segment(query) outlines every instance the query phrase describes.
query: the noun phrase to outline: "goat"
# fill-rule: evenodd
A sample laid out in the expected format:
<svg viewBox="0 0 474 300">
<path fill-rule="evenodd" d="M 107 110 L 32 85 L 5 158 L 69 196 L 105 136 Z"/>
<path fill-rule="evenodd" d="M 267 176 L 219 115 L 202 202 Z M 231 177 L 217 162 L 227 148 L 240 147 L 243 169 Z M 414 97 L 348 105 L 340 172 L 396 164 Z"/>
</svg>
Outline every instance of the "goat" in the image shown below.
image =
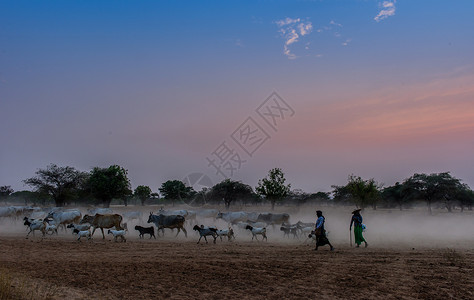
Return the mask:
<svg viewBox="0 0 474 300">
<path fill-rule="evenodd" d="M 88 224 L 76 224 L 72 223 L 68 225 L 67 224 L 67 228 L 71 228 L 73 229 L 73 233 L 74 233 L 74 229 L 78 229 L 76 230 L 81 231 L 89 230 L 91 226 L 91 225 L 87 223 Z"/>
<path fill-rule="evenodd" d="M 27 239 L 29 235 L 32 231 L 33 233 L 33 237 L 35 234 L 34 230 L 40 230 L 42 233 L 43 237 L 45 236 L 46 230 L 45 232 L 46 224 L 48 224 L 41 219 L 36 220 L 25 217 L 24 220 L 24 225 L 29 227 L 30 230 L 27 235 L 26 237 Z"/>
<path fill-rule="evenodd" d="M 144 238 L 144 234 L 149 234 L 150 236 L 150 240 L 153 236 L 156 239 L 154 232 L 154 228 L 152 226 L 150 227 L 146 227 L 138 226 L 139 225 L 135 226 L 135 230 L 139 231 L 139 238 Z"/>
<path fill-rule="evenodd" d="M 264 238 L 266 241 L 267 239 L 266 232 L 266 228 L 261 228 L 253 227 L 247 224 L 246 229 L 251 231 L 252 235 L 252 242 L 254 238 L 258 241 L 257 236 L 258 235 L 262 235 L 262 242 Z"/>
<path fill-rule="evenodd" d="M 117 238 L 120 237 L 121 237 L 121 241 L 126 242 L 125 233 L 127 232 L 124 230 L 117 230 L 109 229 L 108 232 L 108 234 L 113 234 L 115 242 L 117 242 Z"/>
<path fill-rule="evenodd" d="M 88 230 L 79 231 L 78 229 L 74 229 L 73 232 L 73 234 L 77 234 L 78 236 L 77 240 L 80 241 L 81 237 L 86 237 L 89 241 L 92 237 L 90 231 Z"/>
<path fill-rule="evenodd" d="M 232 237 L 235 240 L 234 232 L 232 228 L 230 226 L 228 229 L 224 230 L 217 230 L 216 233 L 218 237 L 220 237 L 221 242 L 222 240 L 222 238 L 223 236 L 228 238 L 228 241 L 231 241 Z"/>
<path fill-rule="evenodd" d="M 290 237 L 290 234 L 293 234 L 293 238 L 297 238 L 298 237 L 297 233 L 298 229 L 296 226 L 283 226 L 283 224 L 280 228 L 281 232 L 282 230 L 284 234 L 284 236 Z"/>
<path fill-rule="evenodd" d="M 55 234 L 58 235 L 57 226 L 55 224 L 51 224 L 47 223 L 44 225 L 46 225 L 45 230 L 46 233 L 51 232 L 51 234 L 57 233 Z"/>
<path fill-rule="evenodd" d="M 214 239 L 214 244 L 216 243 L 217 233 L 216 234 L 217 229 L 215 228 L 211 228 L 207 227 L 205 228 L 202 224 L 200 228 L 197 224 L 193 228 L 193 230 L 198 231 L 200 235 L 200 237 L 197 243 L 199 244 L 202 237 L 204 237 L 207 244 L 208 242 L 206 236 L 212 236 Z"/>
</svg>

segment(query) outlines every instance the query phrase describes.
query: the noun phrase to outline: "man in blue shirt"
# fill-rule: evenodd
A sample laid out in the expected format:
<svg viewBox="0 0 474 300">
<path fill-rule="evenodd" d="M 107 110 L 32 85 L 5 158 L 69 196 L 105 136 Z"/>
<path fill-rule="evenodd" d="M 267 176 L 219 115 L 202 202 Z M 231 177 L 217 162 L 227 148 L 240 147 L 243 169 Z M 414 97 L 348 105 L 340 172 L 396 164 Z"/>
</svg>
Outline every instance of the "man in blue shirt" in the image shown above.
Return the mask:
<svg viewBox="0 0 474 300">
<path fill-rule="evenodd" d="M 315 225 L 316 244 L 316 248 L 313 250 L 318 250 L 318 246 L 323 246 L 327 244 L 330 246 L 330 250 L 333 252 L 334 248 L 331 244 L 327 238 L 326 233 L 324 226 L 325 220 L 324 216 L 322 215 L 322 211 L 318 210 L 316 213 L 318 218 Z"/>
</svg>

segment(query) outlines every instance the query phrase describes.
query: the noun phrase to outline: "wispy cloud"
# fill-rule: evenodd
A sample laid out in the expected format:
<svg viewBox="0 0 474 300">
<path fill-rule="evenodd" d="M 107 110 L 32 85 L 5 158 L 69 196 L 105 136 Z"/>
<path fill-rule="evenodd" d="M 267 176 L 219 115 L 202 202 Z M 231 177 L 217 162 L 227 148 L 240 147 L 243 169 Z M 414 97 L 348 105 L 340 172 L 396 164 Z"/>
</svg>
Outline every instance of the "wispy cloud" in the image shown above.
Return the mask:
<svg viewBox="0 0 474 300">
<path fill-rule="evenodd" d="M 395 8 L 395 6 L 396 0 L 392 0 L 394 1 L 384 1 L 383 3 L 379 4 L 381 8 L 381 9 L 377 15 L 377 16 L 373 17 L 376 22 L 379 22 L 391 16 L 395 15 L 396 6 Z"/>
<path fill-rule="evenodd" d="M 353 39 L 346 39 L 342 44 L 342 46 L 348 46 L 349 44 L 352 40 Z"/>
<path fill-rule="evenodd" d="M 339 27 L 343 27 L 343 25 L 339 23 L 337 23 L 333 20 L 331 20 L 329 24 L 332 25 L 338 26 Z"/>
<path fill-rule="evenodd" d="M 308 21 L 301 20 L 300 18 L 293 19 L 287 17 L 287 18 L 280 20 L 274 22 L 279 28 L 280 35 L 285 39 L 284 47 L 283 48 L 283 53 L 290 59 L 294 59 L 298 57 L 295 54 L 291 52 L 289 46 L 299 41 L 300 37 L 310 34 L 313 28 L 312 23 Z"/>
<path fill-rule="evenodd" d="M 234 44 L 239 47 L 244 47 L 244 45 L 241 39 L 236 39 Z"/>
</svg>

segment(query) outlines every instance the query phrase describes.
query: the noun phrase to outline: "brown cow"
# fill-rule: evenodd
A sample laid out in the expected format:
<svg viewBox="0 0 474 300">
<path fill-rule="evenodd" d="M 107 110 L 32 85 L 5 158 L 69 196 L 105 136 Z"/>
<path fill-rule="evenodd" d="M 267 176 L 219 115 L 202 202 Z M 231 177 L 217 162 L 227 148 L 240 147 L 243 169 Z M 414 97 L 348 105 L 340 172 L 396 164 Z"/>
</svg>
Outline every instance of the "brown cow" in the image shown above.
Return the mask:
<svg viewBox="0 0 474 300">
<path fill-rule="evenodd" d="M 104 232 L 103 228 L 111 228 L 115 226 L 116 230 L 120 230 L 123 229 L 120 224 L 122 221 L 122 216 L 117 214 L 97 214 L 94 216 L 84 215 L 83 219 L 79 222 L 81 223 L 79 224 L 90 223 L 93 228 L 94 226 L 91 236 L 92 237 L 96 229 L 99 228 L 101 229 L 103 237 L 104 240 L 105 238 Z"/>
</svg>

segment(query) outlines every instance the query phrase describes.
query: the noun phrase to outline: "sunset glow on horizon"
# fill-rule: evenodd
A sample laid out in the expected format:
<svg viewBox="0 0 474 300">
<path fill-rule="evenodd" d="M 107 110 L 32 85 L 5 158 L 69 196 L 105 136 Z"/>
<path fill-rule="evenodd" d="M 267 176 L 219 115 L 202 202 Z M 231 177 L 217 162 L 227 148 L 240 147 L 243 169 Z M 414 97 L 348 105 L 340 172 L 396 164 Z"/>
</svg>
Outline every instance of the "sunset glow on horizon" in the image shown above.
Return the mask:
<svg viewBox="0 0 474 300">
<path fill-rule="evenodd" d="M 288 1 L 267 1 L 153 2 L 111 1 L 49 2 L 3 1 L 0 5 L 0 116 L 2 146 L 0 152 L 0 185 L 10 185 L 16 190 L 30 189 L 21 182 L 50 163 L 69 165 L 81 170 L 118 164 L 127 169 L 133 186 L 148 185 L 155 191 L 167 179 L 181 179 L 191 172 L 206 172 L 215 183 L 223 179 L 208 165 L 206 159 L 224 140 L 239 150 L 230 135 L 250 116 L 271 136 L 242 166 L 232 177 L 254 186 L 272 168 L 281 166 L 292 186 L 309 192 L 330 191 L 332 184 L 344 184 L 350 173 L 391 185 L 416 173 L 448 171 L 474 189 L 474 51 L 472 1 L 441 2 L 425 1 Z M 296 113 L 279 121 L 277 130 L 272 129 L 255 111 L 275 91 Z"/>
</svg>

